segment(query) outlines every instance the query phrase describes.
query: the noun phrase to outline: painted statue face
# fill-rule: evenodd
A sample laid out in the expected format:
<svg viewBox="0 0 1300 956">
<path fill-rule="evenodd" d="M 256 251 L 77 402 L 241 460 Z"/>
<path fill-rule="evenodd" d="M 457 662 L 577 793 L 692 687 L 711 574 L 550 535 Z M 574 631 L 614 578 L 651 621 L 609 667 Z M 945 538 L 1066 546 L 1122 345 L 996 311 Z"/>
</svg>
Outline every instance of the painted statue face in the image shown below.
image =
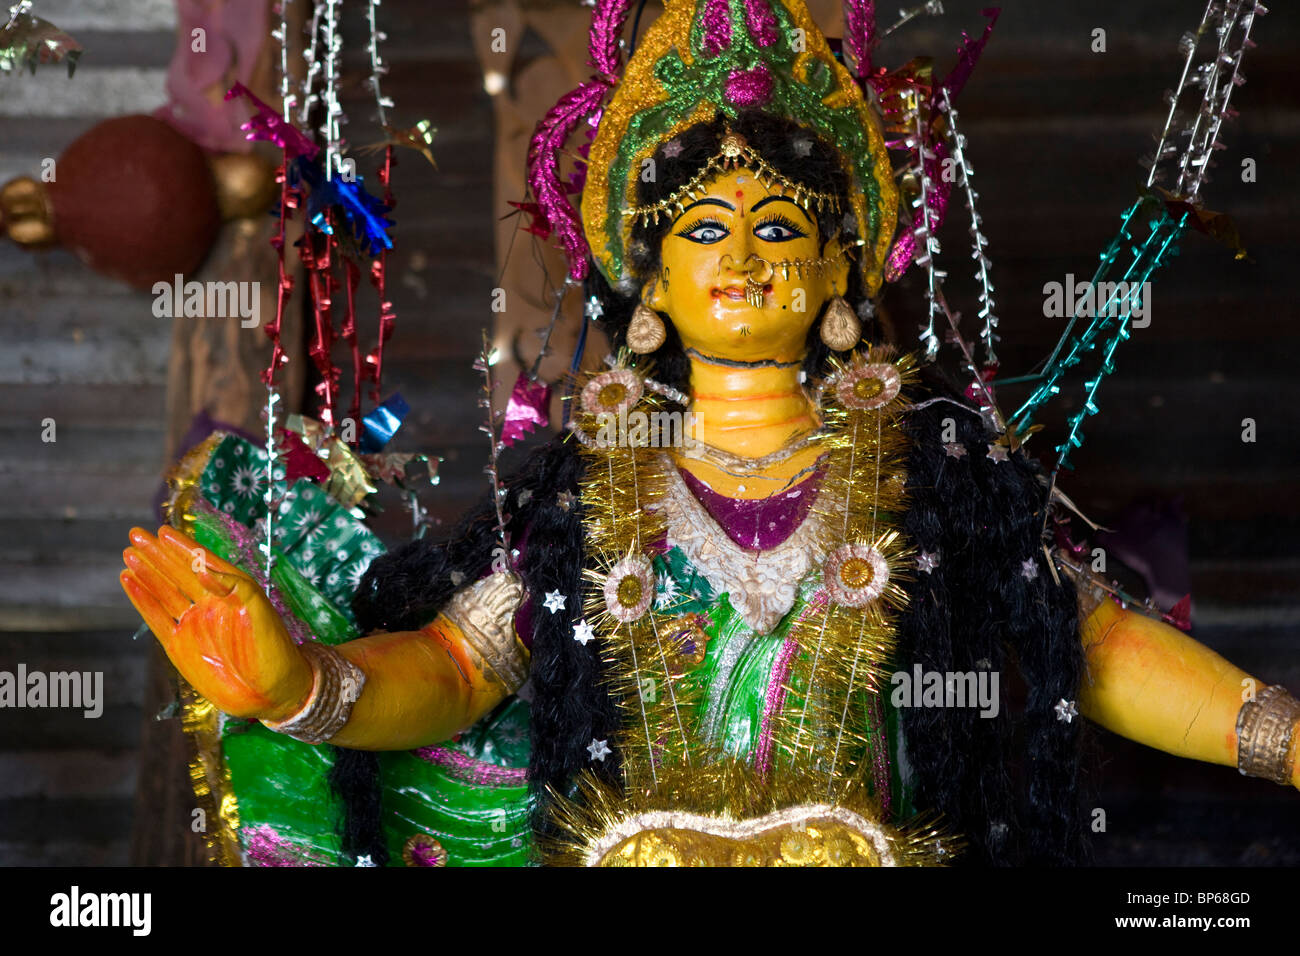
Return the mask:
<svg viewBox="0 0 1300 956">
<path fill-rule="evenodd" d="M 663 238 L 661 248 L 662 275 L 645 293 L 649 306 L 670 316 L 685 347 L 709 357 L 748 362 L 765 360 L 796 361 L 803 357 L 808 330 L 830 296 L 845 292 L 849 265 L 835 239 L 822 248 L 813 216 L 783 194 L 782 186 L 766 187 L 744 168 L 722 173 L 706 184 L 707 193 L 686 207 Z M 822 269 L 812 265 L 823 256 L 832 261 Z"/>
</svg>

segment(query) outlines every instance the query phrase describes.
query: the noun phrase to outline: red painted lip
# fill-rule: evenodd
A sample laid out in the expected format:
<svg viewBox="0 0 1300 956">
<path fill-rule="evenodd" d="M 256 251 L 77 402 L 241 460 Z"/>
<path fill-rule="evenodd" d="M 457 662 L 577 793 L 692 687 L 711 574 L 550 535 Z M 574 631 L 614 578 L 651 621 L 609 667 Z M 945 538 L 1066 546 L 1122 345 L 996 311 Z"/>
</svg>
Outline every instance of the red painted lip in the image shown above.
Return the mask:
<svg viewBox="0 0 1300 956">
<path fill-rule="evenodd" d="M 745 290 L 743 286 L 732 286 L 723 288 L 715 287 L 710 290 L 711 297 L 715 299 L 726 297 L 734 301 L 746 301 Z M 763 286 L 763 292 L 764 296 L 770 294 L 772 290 L 771 284 L 767 284 Z"/>
</svg>

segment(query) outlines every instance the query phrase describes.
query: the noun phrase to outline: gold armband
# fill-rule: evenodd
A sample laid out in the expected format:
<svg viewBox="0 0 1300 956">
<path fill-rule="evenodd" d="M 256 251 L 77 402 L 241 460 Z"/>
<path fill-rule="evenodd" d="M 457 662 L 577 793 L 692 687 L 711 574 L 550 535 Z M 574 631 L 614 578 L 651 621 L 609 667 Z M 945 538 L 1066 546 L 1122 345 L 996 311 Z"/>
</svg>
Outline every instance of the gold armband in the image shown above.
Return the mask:
<svg viewBox="0 0 1300 956">
<path fill-rule="evenodd" d="M 503 686 L 508 694 L 515 693 L 528 679 L 529 653 L 515 633 L 514 615 L 523 599 L 524 589 L 519 577 L 510 572 L 497 572 L 454 594 L 442 613 L 462 631 L 472 661 L 485 677 Z"/>
<path fill-rule="evenodd" d="M 1242 774 L 1271 780 L 1282 785 L 1290 784 L 1296 744 L 1300 737 L 1295 730 L 1300 722 L 1300 703 L 1284 688 L 1278 685 L 1267 686 L 1254 700 L 1246 701 L 1239 711 L 1236 728 L 1238 741 L 1238 769 Z"/>
<path fill-rule="evenodd" d="M 366 679 L 362 670 L 331 647 L 315 642 L 301 644 L 300 649 L 310 664 L 313 674 L 312 689 L 304 706 L 296 713 L 281 721 L 260 721 L 269 729 L 313 745 L 323 743 L 338 733 L 348 721 L 354 704 L 359 698 Z"/>
</svg>

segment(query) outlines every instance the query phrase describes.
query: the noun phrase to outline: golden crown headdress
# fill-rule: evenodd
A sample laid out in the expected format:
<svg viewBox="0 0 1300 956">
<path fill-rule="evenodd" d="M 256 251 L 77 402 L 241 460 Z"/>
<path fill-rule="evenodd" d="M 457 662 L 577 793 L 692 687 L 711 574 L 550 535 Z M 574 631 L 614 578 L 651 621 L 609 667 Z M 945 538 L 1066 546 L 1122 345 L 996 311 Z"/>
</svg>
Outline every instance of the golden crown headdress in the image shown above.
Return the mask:
<svg viewBox="0 0 1300 956">
<path fill-rule="evenodd" d="M 896 222 L 898 198 L 879 119 L 849 72 L 839 63 L 802 0 L 667 0 L 665 11 L 646 33 L 619 78 L 618 42 L 628 3 L 599 2 L 592 18 L 591 59 L 599 74 L 564 98 L 539 126 L 530 148 L 530 181 L 534 196 L 568 254 L 572 278 L 585 276 L 588 251 L 605 277 L 615 284 L 629 278 L 628 248 L 634 223 L 647 211 L 637 206 L 636 189 L 642 162 L 690 126 L 755 109 L 790 118 L 835 148 L 850 182 L 848 205 L 863 249 L 860 265 L 869 291 L 876 293 Z M 556 172 L 559 148 L 585 116 L 593 116 L 612 88 L 591 145 L 582 197 L 582 229 L 573 215 Z M 796 197 L 814 209 L 830 210 L 830 197 L 804 190 Z M 795 193 L 797 187 L 769 167 L 754 171 Z M 755 154 L 726 158 L 754 166 L 764 161 Z"/>
</svg>

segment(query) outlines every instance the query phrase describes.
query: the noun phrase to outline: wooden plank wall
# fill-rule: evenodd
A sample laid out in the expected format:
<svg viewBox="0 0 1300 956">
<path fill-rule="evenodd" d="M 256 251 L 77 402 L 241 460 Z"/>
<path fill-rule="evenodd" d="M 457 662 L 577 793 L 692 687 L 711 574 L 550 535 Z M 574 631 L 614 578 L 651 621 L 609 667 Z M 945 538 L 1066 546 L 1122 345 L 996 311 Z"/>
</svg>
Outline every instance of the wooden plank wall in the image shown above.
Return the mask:
<svg viewBox="0 0 1300 956">
<path fill-rule="evenodd" d="M 144 679 L 144 646 L 129 639 L 138 622 L 115 581 L 128 527 L 152 522 L 150 503 L 162 466 L 162 412 L 169 329 L 150 315 L 148 298 L 98 278 L 61 251 L 32 256 L 1 245 L 0 264 L 0 665 L 104 671 L 108 707 L 96 722 L 63 711 L 0 712 L 0 864 L 123 863 L 127 860 Z M 1065 490 L 1103 523 L 1138 494 L 1182 495 L 1189 511 L 1196 635 L 1252 672 L 1300 691 L 1300 573 L 1295 346 L 1300 335 L 1287 281 L 1295 257 L 1300 106 L 1290 72 L 1300 30 L 1296 14 L 1279 4 L 1260 25 L 1236 104 L 1244 116 L 1226 132 L 1221 174 L 1204 195 L 1211 206 L 1233 212 L 1254 260 L 1235 264 L 1224 250 L 1194 236 L 1157 285 L 1152 324 L 1124 348 Z M 960 103 L 991 245 L 1009 371 L 1022 371 L 1047 353 L 1061 326 L 1041 314 L 1042 284 L 1089 271 L 1131 197 L 1160 115 L 1160 94 L 1175 78 L 1177 36 L 1200 14 L 1197 0 L 1102 1 L 1084 6 L 1009 0 L 984 61 Z M 466 8 L 454 0 L 385 0 L 391 92 L 403 123 L 427 116 L 438 128 L 436 174 L 405 154 L 396 173 L 398 242 L 391 269 L 398 320 L 385 378 L 414 408 L 398 445 L 445 455 L 444 482 L 428 502 L 437 517 L 449 521 L 478 494 L 483 458 L 471 367 L 495 274 L 491 203 L 491 108 L 471 46 Z M 1103 863 L 1300 863 L 1294 824 L 1297 794 L 1226 770 L 1179 762 L 1100 733 L 1103 784 L 1097 800 L 1110 824 L 1096 840 Z M 0 82 L 0 178 L 31 172 L 101 117 L 160 105 L 174 17 L 167 0 L 43 0 L 43 13 L 78 36 L 89 50 L 71 83 L 54 70 Z M 960 30 L 980 30 L 977 0 L 949 0 L 947 18 L 913 24 L 883 46 L 880 61 L 895 65 L 914 53 L 933 52 L 946 64 Z M 352 54 L 345 63 L 346 105 L 355 118 L 347 133 L 353 143 L 373 142 L 362 63 Z M 959 224 L 945 234 L 954 298 L 962 296 L 966 238 Z M 1258 159 L 1259 182 L 1244 185 L 1233 173 L 1243 155 Z M 1242 445 L 1240 419 L 1257 419 L 1260 440 Z M 42 444 L 38 422 L 57 419 L 58 442 Z M 1096 27 L 1107 29 L 1108 53 L 1088 50 Z M 399 534 L 403 517 L 394 511 L 386 528 Z"/>
</svg>

